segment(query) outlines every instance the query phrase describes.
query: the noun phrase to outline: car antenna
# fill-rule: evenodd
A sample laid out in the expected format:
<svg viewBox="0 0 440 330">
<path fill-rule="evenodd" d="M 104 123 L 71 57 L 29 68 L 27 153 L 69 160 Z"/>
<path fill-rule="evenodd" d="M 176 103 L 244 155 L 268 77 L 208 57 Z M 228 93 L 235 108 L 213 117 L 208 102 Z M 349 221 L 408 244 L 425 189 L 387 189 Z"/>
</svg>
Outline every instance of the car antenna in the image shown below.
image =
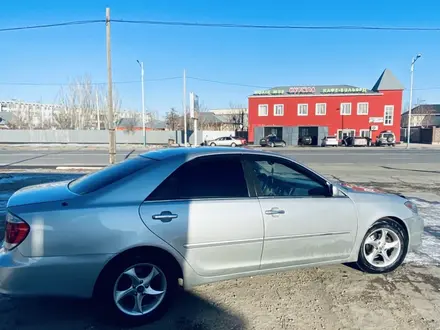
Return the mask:
<svg viewBox="0 0 440 330">
<path fill-rule="evenodd" d="M 126 155 L 124 159 L 125 159 L 129 158 L 131 154 L 136 150 L 134 149 L 132 150 Z"/>
</svg>

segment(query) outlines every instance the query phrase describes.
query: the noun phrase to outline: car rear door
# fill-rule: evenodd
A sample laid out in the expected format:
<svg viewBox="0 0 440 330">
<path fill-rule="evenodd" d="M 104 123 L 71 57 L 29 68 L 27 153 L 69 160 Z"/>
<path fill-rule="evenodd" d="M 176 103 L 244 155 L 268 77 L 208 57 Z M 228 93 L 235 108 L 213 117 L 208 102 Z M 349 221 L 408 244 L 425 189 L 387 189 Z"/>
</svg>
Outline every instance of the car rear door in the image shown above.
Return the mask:
<svg viewBox="0 0 440 330">
<path fill-rule="evenodd" d="M 264 219 L 265 233 L 264 245 L 261 263 L 261 268 L 265 269 L 321 262 L 343 260 L 349 256 L 352 250 L 357 230 L 357 216 L 354 203 L 347 196 L 329 197 L 329 189 L 324 180 L 305 168 L 291 161 L 275 156 L 246 156 L 245 166 L 247 175 L 251 176 L 259 199 Z"/>
<path fill-rule="evenodd" d="M 200 276 L 212 276 L 239 273 L 259 269 L 263 243 L 263 220 L 259 202 L 255 195 L 250 195 L 243 171 L 240 155 L 209 155 L 190 160 L 184 164 L 159 185 L 141 206 L 140 211 L 142 219 L 148 228 L 178 251 Z"/>
</svg>

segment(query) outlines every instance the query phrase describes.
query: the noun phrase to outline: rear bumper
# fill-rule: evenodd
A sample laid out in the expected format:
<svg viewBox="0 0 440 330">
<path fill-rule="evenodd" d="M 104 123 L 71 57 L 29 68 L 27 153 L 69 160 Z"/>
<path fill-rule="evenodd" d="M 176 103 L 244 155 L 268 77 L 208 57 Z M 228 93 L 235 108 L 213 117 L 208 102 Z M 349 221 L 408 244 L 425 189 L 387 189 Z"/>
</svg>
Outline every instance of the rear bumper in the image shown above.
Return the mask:
<svg viewBox="0 0 440 330">
<path fill-rule="evenodd" d="M 0 248 L 0 293 L 17 296 L 60 296 L 86 298 L 90 298 L 93 293 L 93 289 L 97 278 L 106 263 L 114 255 L 100 255 L 48 257 L 29 258 L 22 255 L 17 249 L 7 252 Z"/>
</svg>

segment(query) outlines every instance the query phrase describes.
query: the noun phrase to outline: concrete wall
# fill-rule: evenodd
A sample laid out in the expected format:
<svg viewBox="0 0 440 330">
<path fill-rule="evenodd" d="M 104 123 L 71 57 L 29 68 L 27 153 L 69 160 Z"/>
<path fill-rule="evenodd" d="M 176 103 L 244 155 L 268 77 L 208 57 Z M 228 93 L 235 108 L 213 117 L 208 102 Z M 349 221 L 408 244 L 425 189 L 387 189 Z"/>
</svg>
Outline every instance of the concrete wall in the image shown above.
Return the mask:
<svg viewBox="0 0 440 330">
<path fill-rule="evenodd" d="M 287 145 L 291 145 L 295 146 L 298 145 L 299 128 L 298 127 L 290 126 L 285 126 L 287 127 L 283 127 L 283 139 L 286 143 Z"/>
<path fill-rule="evenodd" d="M 104 144 L 108 143 L 108 131 L 103 130 L 99 131 L 93 130 L 0 130 L 0 144 L 14 143 L 17 144 L 26 144 L 30 143 L 41 144 L 97 144 Z M 184 136 L 182 131 L 146 131 L 146 140 L 147 144 L 167 144 L 169 139 L 173 139 L 175 143 L 183 143 Z M 126 132 L 128 131 L 116 131 L 116 140 L 118 144 L 143 144 L 143 136 L 142 131 Z M 197 139 L 200 144 L 205 136 L 208 136 L 208 139 L 213 139 L 222 136 L 228 136 L 235 133 L 232 131 L 199 131 Z M 188 131 L 188 140 L 194 142 L 194 135 L 192 131 Z"/>
<path fill-rule="evenodd" d="M 433 136 L 432 138 L 433 142 L 431 143 L 436 144 L 440 144 L 440 127 L 433 127 Z"/>
</svg>

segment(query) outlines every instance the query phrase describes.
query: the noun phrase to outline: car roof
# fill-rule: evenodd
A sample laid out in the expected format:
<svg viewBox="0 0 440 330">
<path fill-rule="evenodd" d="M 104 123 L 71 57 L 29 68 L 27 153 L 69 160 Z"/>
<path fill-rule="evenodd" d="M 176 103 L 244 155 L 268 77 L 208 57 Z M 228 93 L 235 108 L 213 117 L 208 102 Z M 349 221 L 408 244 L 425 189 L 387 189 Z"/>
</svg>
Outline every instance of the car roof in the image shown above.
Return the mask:
<svg viewBox="0 0 440 330">
<path fill-rule="evenodd" d="M 253 149 L 245 148 L 236 148 L 214 147 L 197 147 L 193 148 L 189 147 L 178 147 L 176 148 L 166 148 L 152 151 L 141 154 L 140 156 L 156 160 L 161 160 L 173 158 L 184 158 L 188 159 L 208 155 L 225 155 L 242 154 L 267 155 L 276 156 L 282 158 L 286 158 L 281 155 L 269 152 L 266 152 Z"/>
</svg>

